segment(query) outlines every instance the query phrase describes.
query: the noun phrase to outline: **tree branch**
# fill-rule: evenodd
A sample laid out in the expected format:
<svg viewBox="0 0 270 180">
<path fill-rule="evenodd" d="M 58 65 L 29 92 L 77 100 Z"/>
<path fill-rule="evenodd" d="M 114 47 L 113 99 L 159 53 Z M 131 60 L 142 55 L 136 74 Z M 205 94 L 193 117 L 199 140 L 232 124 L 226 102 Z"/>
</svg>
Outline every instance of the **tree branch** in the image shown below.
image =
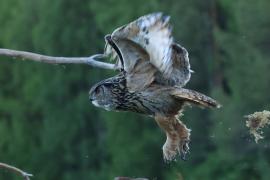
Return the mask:
<svg viewBox="0 0 270 180">
<path fill-rule="evenodd" d="M 123 177 L 115 177 L 114 180 L 150 180 L 146 178 L 137 178 Z"/>
<path fill-rule="evenodd" d="M 87 64 L 91 66 L 106 69 L 115 69 L 115 68 L 114 64 L 106 63 L 95 60 L 95 58 L 100 58 L 104 57 L 103 54 L 98 54 L 88 57 L 58 57 L 48 56 L 30 52 L 13 50 L 9 49 L 4 49 L 0 48 L 0 56 L 5 56 L 15 58 L 22 58 L 23 60 L 26 59 L 34 61 L 39 62 L 54 64 Z"/>
<path fill-rule="evenodd" d="M 24 178 L 24 180 L 30 180 L 30 177 L 34 176 L 31 174 L 29 174 L 13 166 L 3 163 L 0 162 L 0 170 L 1 168 L 9 170 L 17 174 L 18 174 Z"/>
</svg>

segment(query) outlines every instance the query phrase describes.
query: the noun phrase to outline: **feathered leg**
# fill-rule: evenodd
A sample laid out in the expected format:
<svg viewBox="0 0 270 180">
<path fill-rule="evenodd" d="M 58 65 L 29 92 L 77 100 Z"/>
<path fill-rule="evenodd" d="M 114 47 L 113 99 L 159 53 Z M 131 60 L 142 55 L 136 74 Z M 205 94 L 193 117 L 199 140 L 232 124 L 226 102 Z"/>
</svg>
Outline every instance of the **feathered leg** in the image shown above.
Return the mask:
<svg viewBox="0 0 270 180">
<path fill-rule="evenodd" d="M 190 129 L 187 128 L 176 116 L 170 117 L 159 116 L 155 116 L 155 119 L 159 126 L 165 131 L 167 138 L 165 143 L 163 146 L 163 153 L 165 161 L 171 161 L 175 159 L 178 154 L 180 155 L 183 160 L 185 160 L 185 155 L 189 152 L 189 148 L 188 144 L 190 140 Z"/>
</svg>

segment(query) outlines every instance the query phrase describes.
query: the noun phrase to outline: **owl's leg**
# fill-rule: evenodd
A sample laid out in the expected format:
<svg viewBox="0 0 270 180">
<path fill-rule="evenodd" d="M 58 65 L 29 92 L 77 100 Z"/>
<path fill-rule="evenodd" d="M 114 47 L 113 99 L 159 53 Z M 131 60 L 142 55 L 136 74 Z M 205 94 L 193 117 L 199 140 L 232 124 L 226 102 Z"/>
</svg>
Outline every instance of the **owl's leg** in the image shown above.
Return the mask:
<svg viewBox="0 0 270 180">
<path fill-rule="evenodd" d="M 178 118 L 173 116 L 174 117 L 155 116 L 155 119 L 160 127 L 165 131 L 167 138 L 165 143 L 163 146 L 163 152 L 164 158 L 166 161 L 170 161 L 174 160 L 177 156 L 178 155 L 180 155 L 183 160 L 186 160 L 185 157 L 188 152 L 189 152 L 189 148 L 188 144 L 190 140 L 190 131 Z"/>
</svg>

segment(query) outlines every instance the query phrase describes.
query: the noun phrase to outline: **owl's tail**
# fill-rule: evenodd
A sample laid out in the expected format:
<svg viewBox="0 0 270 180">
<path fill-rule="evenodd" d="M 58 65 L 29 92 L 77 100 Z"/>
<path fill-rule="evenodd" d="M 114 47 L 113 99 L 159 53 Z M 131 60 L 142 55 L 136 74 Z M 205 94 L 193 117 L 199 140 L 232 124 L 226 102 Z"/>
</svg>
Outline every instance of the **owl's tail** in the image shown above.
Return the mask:
<svg viewBox="0 0 270 180">
<path fill-rule="evenodd" d="M 182 88 L 174 88 L 171 93 L 175 98 L 187 101 L 187 102 L 198 105 L 203 107 L 207 107 L 220 108 L 221 106 L 217 101 L 201 93 L 197 92 L 196 91 Z"/>
</svg>

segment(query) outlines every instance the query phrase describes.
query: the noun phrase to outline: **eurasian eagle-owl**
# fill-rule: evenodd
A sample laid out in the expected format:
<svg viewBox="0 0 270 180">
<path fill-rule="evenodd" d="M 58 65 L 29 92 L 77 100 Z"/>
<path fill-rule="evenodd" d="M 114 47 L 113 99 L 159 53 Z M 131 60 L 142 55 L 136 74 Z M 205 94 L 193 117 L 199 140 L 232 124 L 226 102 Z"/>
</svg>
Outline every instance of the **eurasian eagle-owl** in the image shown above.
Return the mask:
<svg viewBox="0 0 270 180">
<path fill-rule="evenodd" d="M 166 132 L 167 139 L 162 149 L 165 160 L 170 161 L 176 158 L 178 154 L 184 159 L 189 150 L 188 144 L 190 140 L 190 131 L 178 118 L 179 114 L 185 104 L 193 104 L 205 107 L 218 107 L 220 106 L 214 99 L 195 91 L 182 88 L 189 80 L 191 76 L 191 72 L 187 50 L 183 47 L 175 43 L 171 33 L 172 29 L 169 23 L 169 17 L 165 16 L 161 13 L 155 13 L 143 16 L 136 20 L 115 30 L 112 34 L 105 37 L 106 44 L 105 46 L 104 57 L 111 57 L 116 60 L 116 68 L 121 70 L 118 75 L 102 81 L 93 86 L 89 93 L 90 99 L 95 106 L 103 108 L 110 111 L 130 111 L 145 114 L 154 117 L 159 126 Z"/>
</svg>

